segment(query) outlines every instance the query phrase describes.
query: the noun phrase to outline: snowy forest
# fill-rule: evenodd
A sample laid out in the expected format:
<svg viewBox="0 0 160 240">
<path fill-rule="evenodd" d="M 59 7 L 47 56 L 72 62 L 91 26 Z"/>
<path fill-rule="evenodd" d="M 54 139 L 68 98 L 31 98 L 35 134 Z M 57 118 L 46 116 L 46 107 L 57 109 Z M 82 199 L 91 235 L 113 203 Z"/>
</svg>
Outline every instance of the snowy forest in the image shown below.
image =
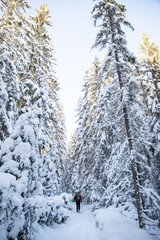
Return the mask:
<svg viewBox="0 0 160 240">
<path fill-rule="evenodd" d="M 45 3 L 37 10 L 34 16 L 28 16 L 27 12 L 30 7 L 26 0 L 0 0 L 0 139 L 0 240 L 35 240 L 34 235 L 39 226 L 51 226 L 55 223 L 62 224 L 68 220 L 68 212 L 73 210 L 72 201 L 76 189 L 80 189 L 83 197 L 83 204 L 90 205 L 93 212 L 99 209 L 108 209 L 112 207 L 119 209 L 123 216 L 129 216 L 136 221 L 139 227 L 158 239 L 160 224 L 160 51 L 158 45 L 152 41 L 147 33 L 143 33 L 142 41 L 139 45 L 139 56 L 135 56 L 128 50 L 125 32 L 126 27 L 133 29 L 132 25 L 127 21 L 125 5 L 113 0 L 97 0 L 91 14 L 93 19 L 93 23 L 99 31 L 92 46 L 106 52 L 104 59 L 95 58 L 91 68 L 85 73 L 81 99 L 79 99 L 76 111 L 77 119 L 77 127 L 68 145 L 66 139 L 65 120 L 59 92 L 59 81 L 56 76 L 55 52 L 54 45 L 48 31 L 48 27 L 52 26 L 49 9 Z"/>
</svg>

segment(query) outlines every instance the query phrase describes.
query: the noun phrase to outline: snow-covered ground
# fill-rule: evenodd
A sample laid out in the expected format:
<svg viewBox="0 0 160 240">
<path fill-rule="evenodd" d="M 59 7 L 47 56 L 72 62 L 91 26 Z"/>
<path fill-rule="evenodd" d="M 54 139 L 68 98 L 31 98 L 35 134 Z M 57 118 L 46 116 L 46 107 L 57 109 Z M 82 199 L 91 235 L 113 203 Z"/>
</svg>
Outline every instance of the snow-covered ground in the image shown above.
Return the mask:
<svg viewBox="0 0 160 240">
<path fill-rule="evenodd" d="M 82 205 L 81 213 L 76 213 L 74 209 L 74 211 L 70 211 L 68 220 L 63 224 L 56 224 L 51 228 L 47 227 L 39 228 L 35 236 L 35 240 L 75 240 L 134 240 L 155 240 L 156 238 L 149 235 L 146 231 L 139 229 L 135 222 L 133 222 L 127 218 L 122 215 L 118 210 L 114 208 L 104 209 L 100 209 L 93 213 L 91 212 L 90 207 Z"/>
</svg>

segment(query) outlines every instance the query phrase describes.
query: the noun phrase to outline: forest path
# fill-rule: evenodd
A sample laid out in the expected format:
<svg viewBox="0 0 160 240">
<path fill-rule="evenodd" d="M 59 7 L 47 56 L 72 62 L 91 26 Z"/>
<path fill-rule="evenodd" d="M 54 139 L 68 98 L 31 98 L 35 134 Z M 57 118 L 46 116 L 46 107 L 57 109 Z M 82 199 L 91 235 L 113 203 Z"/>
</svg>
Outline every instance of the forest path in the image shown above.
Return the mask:
<svg viewBox="0 0 160 240">
<path fill-rule="evenodd" d="M 81 212 L 77 213 L 74 209 L 71 213 L 67 221 L 63 224 L 56 224 L 55 228 L 46 228 L 46 229 L 42 231 L 42 230 L 37 234 L 36 235 L 36 240 L 41 240 L 41 236 L 43 235 L 43 240 L 93 240 L 100 240 L 99 235 L 100 235 L 100 231 L 96 226 L 95 219 L 93 214 L 90 209 L 82 204 L 81 207 Z"/>
<path fill-rule="evenodd" d="M 130 220 L 122 215 L 118 210 L 119 209 L 111 208 L 98 210 L 95 217 L 93 212 L 91 210 L 90 206 L 84 206 L 82 203 L 81 208 L 82 209 L 81 213 L 77 213 L 75 209 L 75 204 L 73 210 L 74 211 L 69 211 L 69 217 L 67 221 L 63 224 L 55 224 L 52 228 L 48 227 L 39 228 L 35 236 L 34 240 L 136 240 L 156 240 L 160 239 L 160 238 L 155 238 L 150 235 L 145 231 L 141 229 L 139 229 L 136 222 Z M 98 227 L 96 227 L 96 221 L 98 221 Z"/>
</svg>

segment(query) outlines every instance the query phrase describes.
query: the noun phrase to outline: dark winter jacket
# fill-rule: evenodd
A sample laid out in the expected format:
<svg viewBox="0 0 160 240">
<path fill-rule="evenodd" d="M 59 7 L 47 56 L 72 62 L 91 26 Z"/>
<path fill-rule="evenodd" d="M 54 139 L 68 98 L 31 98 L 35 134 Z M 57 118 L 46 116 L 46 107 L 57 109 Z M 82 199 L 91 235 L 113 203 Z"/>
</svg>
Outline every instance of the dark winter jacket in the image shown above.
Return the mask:
<svg viewBox="0 0 160 240">
<path fill-rule="evenodd" d="M 82 202 L 81 194 L 79 193 L 75 195 L 74 199 L 77 203 L 77 201 L 81 201 Z"/>
</svg>

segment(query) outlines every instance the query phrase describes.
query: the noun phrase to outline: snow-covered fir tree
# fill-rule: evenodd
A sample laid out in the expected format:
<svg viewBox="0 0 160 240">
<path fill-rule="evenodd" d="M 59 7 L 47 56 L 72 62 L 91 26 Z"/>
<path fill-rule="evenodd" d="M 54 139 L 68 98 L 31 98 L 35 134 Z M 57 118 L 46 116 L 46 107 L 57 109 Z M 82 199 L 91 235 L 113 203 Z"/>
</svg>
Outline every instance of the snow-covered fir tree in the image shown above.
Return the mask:
<svg viewBox="0 0 160 240">
<path fill-rule="evenodd" d="M 90 189 L 90 185 L 87 181 L 88 176 L 92 169 L 94 162 L 93 163 L 94 149 L 94 144 L 91 139 L 93 138 L 94 134 L 94 129 L 93 122 L 95 114 L 98 92 L 100 88 L 100 84 L 98 78 L 98 71 L 100 67 L 100 63 L 98 59 L 95 59 L 91 68 L 86 74 L 84 78 L 84 83 L 82 91 L 83 93 L 83 98 L 79 102 L 77 113 L 78 119 L 77 124 L 78 126 L 73 139 L 75 146 L 71 147 L 70 150 L 69 161 L 73 168 L 73 171 L 71 171 L 72 177 L 72 181 L 73 191 L 76 188 L 82 188 L 86 197 L 85 198 L 87 201 L 87 196 L 89 196 L 88 191 Z M 82 187 L 83 184 L 83 189 Z"/>
<path fill-rule="evenodd" d="M 148 221 L 145 221 L 145 215 L 158 220 L 159 216 L 159 210 L 157 207 L 159 199 L 156 195 L 153 183 L 152 174 L 152 153 L 150 150 L 150 144 L 149 128 L 145 120 L 146 116 L 145 109 L 138 97 L 139 85 L 135 78 L 135 74 L 133 70 L 132 64 L 135 60 L 131 53 L 127 50 L 126 43 L 125 34 L 123 30 L 123 26 L 128 26 L 132 28 L 131 24 L 126 19 L 125 12 L 126 10 L 124 4 L 119 4 L 115 1 L 109 0 L 107 1 L 98 1 L 92 12 L 95 21 L 95 25 L 99 24 L 100 30 L 97 36 L 96 41 L 94 46 L 102 49 L 108 47 L 108 52 L 101 71 L 105 79 L 106 78 L 112 77 L 111 85 L 116 86 L 116 94 L 113 104 L 113 108 L 116 101 L 119 106 L 115 113 L 118 111 L 115 128 L 118 130 L 115 134 L 121 137 L 120 144 L 120 148 L 116 150 L 116 156 L 112 156 L 115 162 L 113 166 L 118 166 L 118 170 L 112 172 L 113 175 L 110 180 L 112 181 L 115 179 L 120 185 L 118 189 L 118 197 L 120 197 L 117 204 L 122 204 L 126 201 L 121 193 L 125 192 L 133 187 L 133 189 L 127 196 L 133 199 L 131 203 L 135 203 L 137 210 L 140 229 L 148 225 Z M 115 173 L 119 172 L 118 177 L 122 177 L 121 179 L 128 175 L 128 178 L 125 183 L 120 184 L 120 179 L 116 179 Z M 152 188 L 153 196 L 152 198 L 151 195 L 146 189 L 148 187 Z M 112 188 L 115 189 L 115 183 Z M 146 200 L 150 197 L 149 202 Z M 154 202 L 156 198 L 157 203 Z M 151 213 L 151 207 L 153 211 Z"/>
<path fill-rule="evenodd" d="M 0 179 L 8 178 L 7 183 L 0 186 L 1 204 L 1 210 L 0 228 L 3 232 L 4 239 L 34 239 L 33 235 L 38 223 L 50 224 L 54 221 L 60 221 L 61 217 L 56 217 L 57 210 L 53 211 L 53 204 L 50 203 L 54 196 L 62 192 L 63 161 L 65 160 L 65 129 L 62 110 L 58 101 L 58 84 L 56 79 L 54 70 L 55 66 L 54 61 L 54 50 L 52 42 L 46 30 L 46 25 L 51 25 L 49 11 L 46 5 L 42 5 L 41 9 L 37 11 L 37 16 L 33 17 L 34 23 L 31 23 L 25 15 L 25 11 L 29 4 L 25 1 L 17 1 L 0 1 L 2 14 L 1 19 L 1 24 L 2 30 L 0 38 L 0 52 L 1 50 L 0 69 L 1 86 L 0 93 L 0 117 L 1 121 L 0 130 L 1 137 L 0 160 Z M 10 190 L 7 195 L 6 191 L 7 186 Z M 40 202 L 44 202 L 43 211 Z"/>
<path fill-rule="evenodd" d="M 50 196 L 53 192 L 55 194 L 59 187 L 56 179 L 57 178 L 53 176 L 56 175 L 55 165 L 56 161 L 57 149 L 56 143 L 54 140 L 56 137 L 56 132 L 58 121 L 58 112 L 59 110 L 57 106 L 58 99 L 57 94 L 57 82 L 53 72 L 54 62 L 54 49 L 49 36 L 47 33 L 46 28 L 47 25 L 51 25 L 49 10 L 46 4 L 43 4 L 39 10 L 37 10 L 37 16 L 30 18 L 35 22 L 32 26 L 34 32 L 34 36 L 37 41 L 38 45 L 38 50 L 36 58 L 33 62 L 33 67 L 36 74 L 35 78 L 37 82 L 38 81 L 40 97 L 41 101 L 40 105 L 42 109 L 42 114 L 41 119 L 44 129 L 45 140 L 43 142 L 43 146 L 40 147 L 44 157 L 44 162 L 43 172 L 44 180 L 43 185 L 44 183 L 46 193 Z"/>
<path fill-rule="evenodd" d="M 12 60 L 12 56 L 5 42 L 4 41 L 5 35 L 3 32 L 1 35 L 1 47 L 0 51 L 1 55 L 0 69 L 1 85 L 1 126 L 0 130 L 1 140 L 5 140 L 6 137 L 8 137 L 12 130 L 17 116 L 17 108 L 16 108 L 18 101 L 18 91 L 19 93 L 18 87 L 18 83 L 17 85 L 18 78 L 16 69 Z"/>
<path fill-rule="evenodd" d="M 153 172 L 155 180 L 155 186 L 157 190 L 158 194 L 160 194 L 160 186 L 159 182 L 160 174 L 160 160 L 159 162 L 160 156 L 160 140 L 159 136 L 160 132 L 160 51 L 157 45 L 154 41 L 149 41 L 149 36 L 145 33 L 144 32 L 142 36 L 142 40 L 143 42 L 139 45 L 140 51 L 140 64 L 138 77 L 137 77 L 140 82 L 142 91 L 142 98 L 148 109 L 149 114 L 148 115 L 148 119 L 150 127 L 150 131 L 152 135 L 152 141 L 151 139 L 154 159 L 153 160 Z"/>
<path fill-rule="evenodd" d="M 25 5 L 23 1 L 20 8 L 18 3 L 16 8 L 13 1 L 8 2 L 0 1 L 1 9 L 3 14 L 1 18 L 1 61 L 1 89 L 2 93 L 1 98 L 2 108 L 2 121 L 1 136 L 2 134 L 1 143 L 1 171 L 4 177 L 9 179 L 9 183 L 1 189 L 1 224 L 5 223 L 3 230 L 8 238 L 15 238 L 19 232 L 23 228 L 24 220 L 24 214 L 22 211 L 22 207 L 24 202 L 20 194 L 21 194 L 16 183 L 19 175 L 19 165 L 17 159 L 12 159 L 12 152 L 14 148 L 14 140 L 10 137 L 14 129 L 18 116 L 18 111 L 17 107 L 19 99 L 19 81 L 17 69 L 15 62 L 19 64 L 19 56 L 21 55 L 16 47 L 18 40 L 18 16 L 14 14 L 17 9 L 20 14 L 20 9 Z M 10 190 L 7 195 L 7 186 Z M 14 222 L 17 217 L 17 223 Z M 9 218 L 6 216 L 10 216 Z"/>
</svg>

